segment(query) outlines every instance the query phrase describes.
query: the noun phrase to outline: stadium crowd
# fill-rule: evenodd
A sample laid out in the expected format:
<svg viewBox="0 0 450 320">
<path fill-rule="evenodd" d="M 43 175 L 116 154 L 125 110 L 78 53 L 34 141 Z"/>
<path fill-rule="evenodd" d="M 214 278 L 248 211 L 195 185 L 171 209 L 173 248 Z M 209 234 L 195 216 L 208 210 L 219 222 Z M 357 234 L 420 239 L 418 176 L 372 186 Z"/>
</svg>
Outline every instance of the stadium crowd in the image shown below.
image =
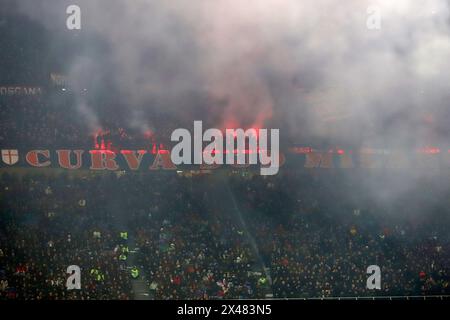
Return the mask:
<svg viewBox="0 0 450 320">
<path fill-rule="evenodd" d="M 347 173 L 335 176 L 325 173 L 324 177 L 302 172 L 287 175 L 282 179 L 269 180 L 256 176 L 246 183 L 236 181 L 236 189 L 248 211 L 249 225 L 254 226 L 253 231 L 261 241 L 261 251 L 271 271 L 274 296 L 279 298 L 318 297 L 347 297 L 381 295 L 397 296 L 433 294 L 448 294 L 450 289 L 450 263 L 448 227 L 449 219 L 444 203 L 445 195 L 438 195 L 436 182 L 428 183 L 424 182 L 395 201 L 378 203 L 363 190 L 364 184 L 356 181 L 362 177 L 349 177 Z M 381 290 L 370 291 L 366 288 L 367 268 L 371 265 L 379 265 L 382 273 Z"/>
<path fill-rule="evenodd" d="M 450 288 L 448 217 L 434 213 L 415 215 L 413 210 L 440 212 L 442 208 L 434 207 L 439 200 L 418 199 L 422 205 L 418 207 L 415 202 L 402 207 L 409 219 L 401 215 L 377 214 L 380 207 L 356 194 L 347 198 L 350 186 L 336 178 L 316 177 L 310 173 L 286 174 L 270 178 L 226 172 L 196 177 L 183 177 L 168 172 L 144 174 L 128 173 L 124 175 L 104 174 L 79 177 L 68 175 L 47 176 L 3 174 L 1 181 L 0 260 L 1 299 L 134 299 L 133 282 L 135 278 L 144 279 L 147 293 L 151 299 L 169 299 L 261 298 L 272 295 L 277 298 L 347 296 L 449 294 Z M 69 265 L 79 265 L 82 271 L 82 290 L 66 290 L 66 270 Z M 382 290 L 366 289 L 367 266 L 380 265 L 382 273 Z M 218 186 L 218 181 L 230 183 L 229 195 Z M 130 259 L 139 271 L 139 278 L 130 274 Z M 400 209 L 394 204 L 384 212 Z"/>
<path fill-rule="evenodd" d="M 169 144 L 171 132 L 182 125 L 174 119 L 164 114 L 151 114 L 146 122 L 150 125 L 145 129 L 130 127 L 125 127 L 120 120 L 123 115 L 116 112 L 112 112 L 105 107 L 99 116 L 94 116 L 89 106 L 89 100 L 94 99 L 89 92 L 81 94 L 69 90 L 63 91 L 59 88 L 48 87 L 43 89 L 41 94 L 26 96 L 0 96 L 0 147 L 9 149 L 32 148 L 53 148 L 110 149 L 124 149 L 143 148 L 153 151 L 163 148 Z"/>
<path fill-rule="evenodd" d="M 26 176 L 19 180 L 15 177 L 3 174 L 1 184 L 1 201 L 2 213 L 0 239 L 1 246 L 0 272 L 4 285 L 2 289 L 2 298 L 35 299 L 128 299 L 132 293 L 128 277 L 120 272 L 120 266 L 116 262 L 115 248 L 118 243 L 117 232 L 111 224 L 111 214 L 103 207 L 100 194 L 93 194 L 88 186 L 91 182 L 83 180 L 68 180 L 62 177 L 54 179 L 42 176 L 34 177 Z M 66 291 L 66 270 L 69 265 L 82 265 L 83 290 Z M 95 187 L 102 187 L 101 180 Z M 101 270 L 101 275 L 95 273 L 97 269 Z"/>
<path fill-rule="evenodd" d="M 374 187 L 375 176 L 353 170 L 341 171 L 283 167 L 275 177 L 262 177 L 245 170 L 218 170 L 214 173 L 188 177 L 174 172 L 67 172 L 63 174 L 53 168 L 11 168 L 2 163 L 0 185 L 0 300 L 59 299 L 139 299 L 142 282 L 147 299 L 282 298 L 417 295 L 450 295 L 450 217 L 447 205 L 450 189 L 445 174 L 410 183 L 402 181 L 411 188 L 398 192 L 392 185 L 387 189 L 396 195 L 383 195 L 383 184 Z M 191 127 L 193 115 L 183 109 L 184 101 L 179 101 L 180 108 L 165 114 L 165 108 L 175 102 L 151 99 L 153 113 L 132 116 L 141 123 L 131 123 L 126 129 L 122 120 L 133 112 L 132 103 L 105 79 L 88 84 L 67 85 L 54 71 L 70 72 L 63 67 L 77 51 L 80 41 L 70 42 L 66 32 L 56 40 L 38 28 L 39 24 L 19 17 L 2 17 L 0 27 L 8 26 L 18 32 L 5 32 L 0 39 L 0 87 L 37 85 L 43 89 L 39 94 L 28 95 L 23 91 L 0 90 L 0 149 L 69 148 L 87 149 L 120 148 L 161 148 L 160 143 L 166 144 L 173 129 L 188 126 L 178 123 L 182 117 Z M 371 264 L 381 267 L 381 290 L 366 289 L 367 269 Z M 81 289 L 66 290 L 67 267 L 73 265 L 81 267 Z M 383 172 L 388 178 L 396 173 Z"/>
</svg>

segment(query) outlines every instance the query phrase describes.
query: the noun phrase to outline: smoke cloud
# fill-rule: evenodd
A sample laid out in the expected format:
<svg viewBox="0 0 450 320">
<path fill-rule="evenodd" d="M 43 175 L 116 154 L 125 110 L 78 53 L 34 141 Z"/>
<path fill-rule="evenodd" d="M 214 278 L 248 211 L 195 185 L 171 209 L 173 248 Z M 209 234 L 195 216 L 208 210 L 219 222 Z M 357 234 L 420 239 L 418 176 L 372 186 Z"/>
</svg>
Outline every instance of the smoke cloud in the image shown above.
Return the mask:
<svg viewBox="0 0 450 320">
<path fill-rule="evenodd" d="M 367 147 L 412 150 L 426 146 L 449 148 L 450 95 L 450 5 L 448 0 L 375 0 L 371 1 L 351 0 L 342 1 L 330 0 L 196 0 L 158 1 L 154 0 L 56 1 L 49 0 L 35 1 L 20 0 L 14 3 L 18 10 L 43 26 L 52 36 L 50 50 L 55 58 L 55 66 L 66 73 L 74 90 L 80 92 L 87 87 L 89 98 L 78 97 L 77 103 L 80 116 L 93 131 L 100 126 L 106 114 L 116 114 L 119 126 L 132 128 L 149 135 L 166 127 L 192 126 L 193 120 L 202 120 L 206 126 L 225 128 L 273 127 L 280 129 L 281 143 L 311 146 L 324 149 L 334 145 L 346 148 Z M 367 190 L 383 203 L 389 203 L 412 191 L 425 177 L 419 174 L 405 178 L 382 180 L 368 179 Z M 79 32 L 66 30 L 66 6 L 78 4 L 82 11 L 82 28 Z M 381 15 L 381 27 L 378 31 L 367 28 L 368 6 L 377 6 Z"/>
<path fill-rule="evenodd" d="M 86 1 L 80 0 L 75 3 L 82 8 L 82 30 L 77 32 L 81 40 L 90 39 L 78 45 L 91 48 L 93 43 L 103 43 L 106 49 L 84 50 L 65 61 L 69 75 L 78 83 L 84 83 L 93 76 L 92 72 L 83 72 L 87 60 L 94 67 L 96 80 L 107 79 L 113 82 L 114 92 L 120 98 L 121 108 L 127 116 L 122 119 L 129 125 L 146 131 L 152 125 L 147 115 L 164 115 L 189 122 L 199 117 L 218 127 L 249 127 L 276 126 L 284 129 L 284 135 L 298 142 L 324 141 L 328 143 L 368 145 L 419 145 L 429 143 L 440 143 L 440 139 L 448 137 L 447 123 L 449 94 L 450 8 L 447 0 L 349 1 L 316 0 L 312 1 L 281 0 L 147 1 Z M 72 38 L 71 31 L 65 30 L 65 9 L 72 1 L 42 1 L 39 6 L 33 1 L 21 1 L 20 9 L 50 30 Z M 378 6 L 381 13 L 381 30 L 369 30 L 366 25 L 368 5 Z M 94 115 L 96 106 L 92 105 Z"/>
</svg>

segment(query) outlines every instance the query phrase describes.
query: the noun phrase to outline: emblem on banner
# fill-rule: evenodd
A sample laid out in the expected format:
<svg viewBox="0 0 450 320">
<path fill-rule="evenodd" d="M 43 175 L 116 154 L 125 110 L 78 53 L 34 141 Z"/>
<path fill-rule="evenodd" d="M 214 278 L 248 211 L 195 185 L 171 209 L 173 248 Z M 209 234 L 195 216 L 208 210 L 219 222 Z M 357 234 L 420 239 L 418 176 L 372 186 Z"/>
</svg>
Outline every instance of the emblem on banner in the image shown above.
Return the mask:
<svg viewBox="0 0 450 320">
<path fill-rule="evenodd" d="M 7 150 L 1 150 L 1 153 L 3 162 L 9 165 L 13 165 L 17 163 L 19 159 L 18 149 L 9 149 Z"/>
</svg>

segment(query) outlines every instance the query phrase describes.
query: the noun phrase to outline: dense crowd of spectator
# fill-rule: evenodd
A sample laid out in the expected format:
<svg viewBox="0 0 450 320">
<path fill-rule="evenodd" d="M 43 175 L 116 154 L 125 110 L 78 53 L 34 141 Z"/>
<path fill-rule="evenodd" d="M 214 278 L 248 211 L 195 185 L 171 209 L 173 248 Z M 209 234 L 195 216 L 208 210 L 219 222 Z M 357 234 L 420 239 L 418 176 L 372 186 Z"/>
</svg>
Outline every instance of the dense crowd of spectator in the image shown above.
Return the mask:
<svg viewBox="0 0 450 320">
<path fill-rule="evenodd" d="M 127 126 L 121 120 L 124 115 L 117 112 L 111 112 L 107 107 L 97 106 L 98 102 L 89 102 L 91 93 L 87 92 L 73 92 L 69 89 L 62 91 L 61 87 L 48 86 L 43 88 L 40 94 L 32 95 L 14 96 L 0 95 L 0 147 L 5 148 L 27 149 L 34 148 L 54 148 L 111 149 L 140 149 L 155 150 L 166 148 L 170 141 L 171 132 L 182 125 L 169 116 L 161 114 L 151 114 L 145 122 L 149 124 L 146 129 Z M 92 108 L 92 104 L 96 104 L 96 112 Z M 121 105 L 116 103 L 116 109 Z"/>
<path fill-rule="evenodd" d="M 257 274 L 261 274 L 253 252 L 236 222 L 207 198 L 211 196 L 208 191 L 214 190 L 211 181 L 198 179 L 194 182 L 182 177 L 171 181 L 163 180 L 164 190 L 155 190 L 151 207 L 148 211 L 143 206 L 134 216 L 130 223 L 137 233 L 137 243 L 141 251 L 140 260 L 148 274 L 149 284 L 152 289 L 154 297 L 158 299 L 175 298 L 194 298 L 198 299 L 216 297 L 236 298 L 243 297 L 262 297 L 266 288 L 259 286 Z M 145 182 L 141 185 L 135 185 L 130 203 L 141 203 L 148 193 L 148 186 Z"/>
<path fill-rule="evenodd" d="M 148 297 L 156 299 L 262 298 L 272 295 L 277 298 L 301 298 L 305 297 L 450 294 L 449 218 L 444 205 L 445 193 L 432 198 L 426 193 L 434 188 L 427 184 L 410 191 L 417 199 L 399 206 L 395 203 L 377 205 L 362 189 L 356 179 L 328 176 L 318 177 L 311 173 L 280 173 L 277 177 L 245 176 L 228 172 L 194 177 L 184 177 L 169 172 L 145 174 L 129 173 L 123 175 L 109 174 L 78 176 L 56 175 L 19 175 L 3 174 L 0 185 L 1 209 L 0 232 L 0 299 L 136 299 L 130 262 L 139 270 Z M 82 271 L 82 290 L 66 290 L 66 270 L 69 265 L 79 265 Z M 367 269 L 371 264 L 381 267 L 381 290 L 366 289 Z M 121 259 L 124 245 L 128 259 Z M 127 232 L 128 239 L 121 238 L 121 232 Z"/>
<path fill-rule="evenodd" d="M 291 173 L 282 179 L 265 179 L 257 176 L 244 183 L 239 179 L 235 181 L 236 190 L 248 211 L 249 223 L 260 241 L 262 254 L 271 271 L 274 297 L 336 297 L 349 296 L 450 294 L 450 238 L 447 231 L 450 221 L 445 203 L 446 195 L 437 193 L 444 188 L 438 180 L 428 184 L 424 181 L 395 201 L 377 202 L 374 195 L 370 196 L 363 190 L 367 181 L 360 177 L 349 178 L 347 173 L 333 177 L 327 172 L 323 178 L 307 173 Z M 367 269 L 371 265 L 379 265 L 382 275 L 381 290 L 370 290 L 366 289 Z"/>
<path fill-rule="evenodd" d="M 63 178 L 51 179 L 44 177 L 35 177 L 27 176 L 22 179 L 6 174 L 2 176 L 1 185 L 0 275 L 4 284 L 1 293 L 1 298 L 36 299 L 128 299 L 132 293 L 127 273 L 122 273 L 117 262 L 115 249 L 119 242 L 119 230 L 115 229 L 111 222 L 111 215 L 102 204 L 102 195 L 93 193 L 90 185 L 101 188 L 103 181 L 95 182 L 80 180 L 71 180 Z M 66 268 L 71 265 L 78 265 L 82 268 L 83 290 L 66 291 Z M 90 270 L 101 270 L 102 276 L 97 278 Z"/>
<path fill-rule="evenodd" d="M 49 100 L 47 96 L 35 95 L 34 96 L 12 97 L 3 96 L 0 100 L 0 117 L 1 121 L 0 140 L 1 147 L 13 148 L 43 147 L 86 146 L 92 139 L 88 140 L 89 135 L 89 131 L 83 123 L 77 122 L 74 115 L 76 111 L 65 101 L 60 97 Z"/>
<path fill-rule="evenodd" d="M 215 178 L 209 177 L 180 178 L 174 174 L 136 174 L 76 177 L 58 176 L 11 176 L 6 174 L 1 178 L 0 263 L 0 296 L 4 299 L 127 299 L 136 297 L 129 272 L 131 262 L 124 259 L 123 244 L 118 234 L 125 228 L 133 238 L 134 260 L 146 282 L 149 297 L 157 299 L 261 298 L 270 295 L 278 298 L 343 296 L 446 294 L 450 292 L 448 217 L 445 205 L 448 185 L 431 186 L 422 180 L 418 187 L 394 201 L 376 200 L 359 180 L 328 174 L 322 177 L 309 172 L 285 170 L 275 177 L 267 178 L 252 175 Z M 80 119 L 80 98 L 57 87 L 48 87 L 41 95 L 25 96 L 2 96 L 0 103 L 0 146 L 7 149 L 45 147 L 111 148 L 134 147 L 151 150 L 163 148 L 151 128 L 144 132 L 122 128 L 115 113 L 106 114 L 96 128 Z M 66 268 L 71 264 L 82 266 L 83 290 L 66 290 Z M 366 289 L 367 269 L 369 265 L 380 265 L 382 272 L 382 290 Z M 219 189 L 216 184 L 229 184 L 229 188 Z M 160 136 L 171 136 L 166 132 L 158 130 Z"/>
</svg>

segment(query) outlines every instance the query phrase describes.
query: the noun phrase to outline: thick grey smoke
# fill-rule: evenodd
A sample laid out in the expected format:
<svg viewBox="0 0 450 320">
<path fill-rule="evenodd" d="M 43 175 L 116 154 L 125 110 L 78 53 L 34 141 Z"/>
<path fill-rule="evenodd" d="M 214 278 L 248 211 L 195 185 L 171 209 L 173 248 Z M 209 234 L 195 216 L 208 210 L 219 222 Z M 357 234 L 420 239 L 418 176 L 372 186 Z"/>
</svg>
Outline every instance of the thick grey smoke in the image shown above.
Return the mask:
<svg viewBox="0 0 450 320">
<path fill-rule="evenodd" d="M 150 111 L 193 120 L 197 115 L 207 116 L 215 126 L 257 126 L 272 125 L 282 127 L 287 135 L 301 142 L 316 138 L 329 139 L 331 143 L 410 145 L 437 143 L 447 131 L 445 127 L 448 110 L 450 75 L 450 8 L 447 0 L 346 1 L 322 0 L 258 0 L 240 1 L 226 0 L 168 1 L 136 0 L 80 1 L 43 1 L 39 6 L 33 1 L 22 3 L 22 9 L 49 29 L 70 35 L 70 31 L 65 30 L 65 9 L 68 4 L 76 3 L 82 8 L 82 29 L 79 34 L 88 34 L 105 43 L 108 49 L 100 55 L 98 51 L 83 51 L 80 56 L 67 61 L 70 76 L 80 83 L 92 78 L 93 73 L 79 70 L 95 70 L 97 80 L 107 77 L 114 81 L 117 94 L 122 97 L 128 124 L 146 130 L 150 125 L 143 115 Z M 381 11 L 381 30 L 369 30 L 366 25 L 368 5 L 377 5 Z M 86 67 L 86 61 L 95 68 Z"/>
<path fill-rule="evenodd" d="M 53 32 L 80 43 L 81 51 L 68 56 L 66 63 L 69 77 L 81 87 L 88 82 L 100 91 L 112 90 L 122 111 L 124 124 L 145 131 L 153 127 L 153 115 L 164 115 L 190 123 L 196 119 L 208 120 L 211 125 L 222 127 L 274 126 L 281 129 L 281 136 L 299 144 L 412 148 L 428 145 L 448 147 L 450 131 L 447 127 L 450 119 L 450 6 L 448 0 L 345 0 L 194 0 L 163 1 L 149 0 L 112 0 L 104 1 L 79 0 L 67 1 L 22 1 L 21 10 Z M 65 8 L 70 4 L 78 4 L 82 10 L 82 31 L 65 31 Z M 381 9 L 381 30 L 369 30 L 366 25 L 368 17 L 367 8 L 372 5 Z M 97 126 L 98 105 L 91 103 L 80 103 L 80 112 L 93 120 L 92 126 Z M 383 200 L 408 190 L 410 183 L 401 182 L 393 188 L 384 190 Z M 103 82 L 113 83 L 111 87 L 102 87 Z"/>
</svg>

